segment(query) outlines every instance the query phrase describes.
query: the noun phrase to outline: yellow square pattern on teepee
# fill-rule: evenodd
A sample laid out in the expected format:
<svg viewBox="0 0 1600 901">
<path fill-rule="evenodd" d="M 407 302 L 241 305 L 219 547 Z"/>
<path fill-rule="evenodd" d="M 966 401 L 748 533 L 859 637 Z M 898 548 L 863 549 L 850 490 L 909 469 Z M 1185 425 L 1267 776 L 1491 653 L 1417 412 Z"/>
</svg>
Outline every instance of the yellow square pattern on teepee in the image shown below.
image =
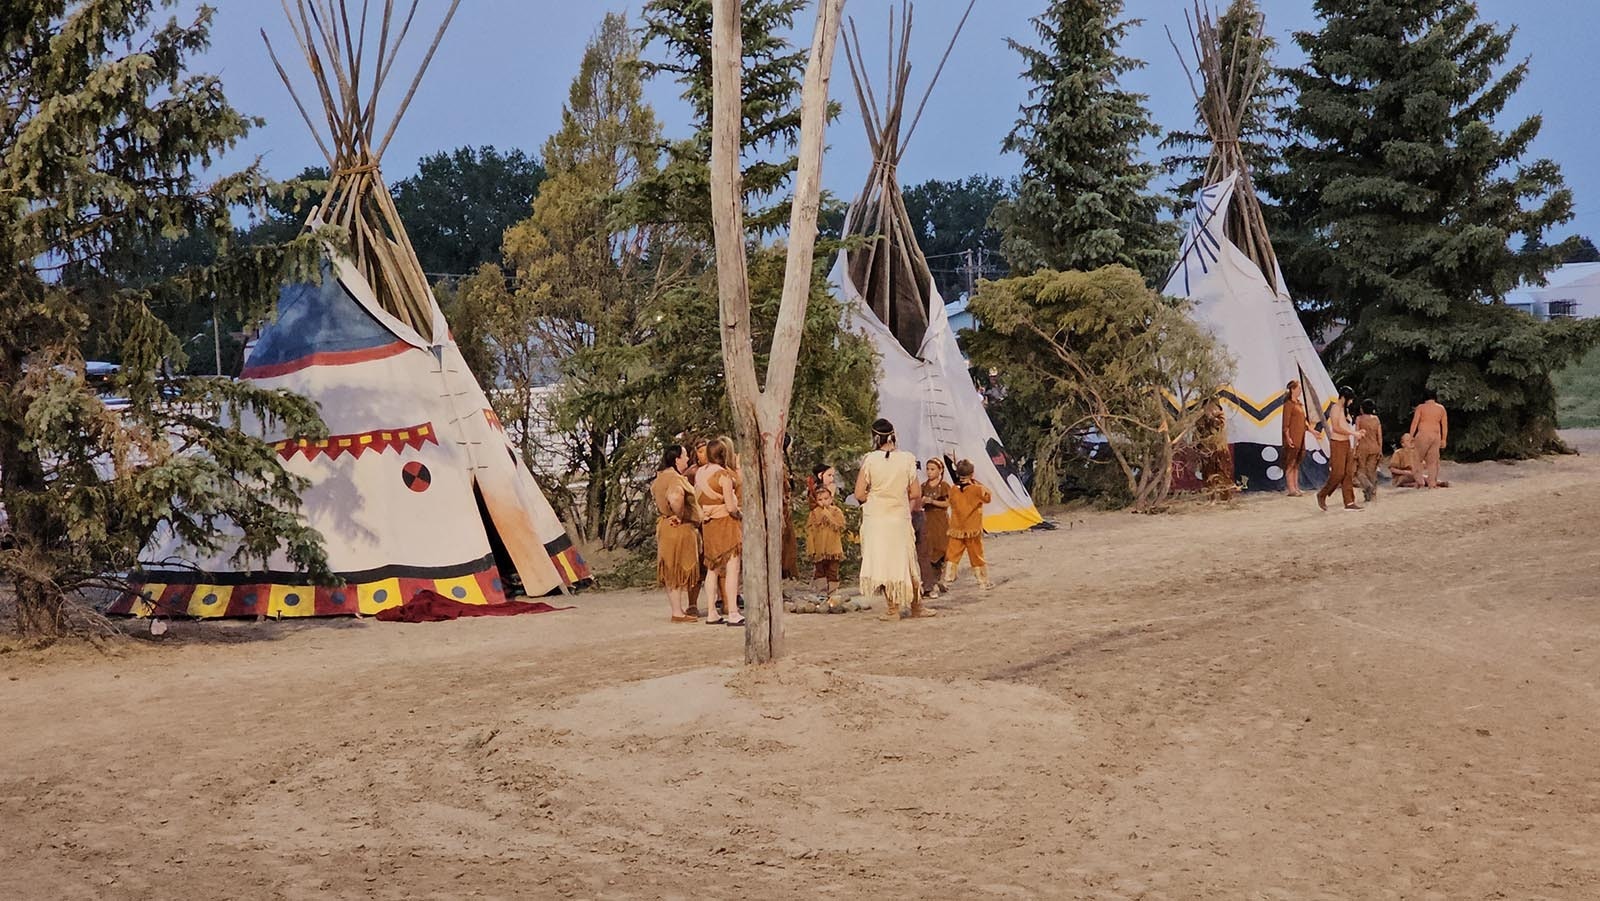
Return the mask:
<svg viewBox="0 0 1600 901">
<path fill-rule="evenodd" d="M 234 589 L 233 586 L 224 586 L 199 584 L 195 585 L 188 599 L 187 608 L 188 615 L 196 617 L 220 617 L 227 613 Z"/>
<path fill-rule="evenodd" d="M 455 578 L 435 580 L 435 591 L 443 597 L 463 603 L 483 605 L 489 602 L 484 595 L 482 590 L 475 577 L 470 576 Z"/>
<path fill-rule="evenodd" d="M 129 614 L 136 617 L 149 617 L 155 612 L 155 601 L 159 600 L 167 588 L 166 584 L 151 584 L 147 583 L 139 587 L 139 596 L 133 599 L 129 610 Z"/>
<path fill-rule="evenodd" d="M 267 607 L 265 614 L 270 617 L 298 617 L 315 615 L 315 590 L 314 586 L 276 585 L 271 586 Z"/>
<path fill-rule="evenodd" d="M 365 615 L 370 615 L 403 602 L 399 579 L 386 579 L 355 586 L 358 600 L 359 612 Z"/>
</svg>

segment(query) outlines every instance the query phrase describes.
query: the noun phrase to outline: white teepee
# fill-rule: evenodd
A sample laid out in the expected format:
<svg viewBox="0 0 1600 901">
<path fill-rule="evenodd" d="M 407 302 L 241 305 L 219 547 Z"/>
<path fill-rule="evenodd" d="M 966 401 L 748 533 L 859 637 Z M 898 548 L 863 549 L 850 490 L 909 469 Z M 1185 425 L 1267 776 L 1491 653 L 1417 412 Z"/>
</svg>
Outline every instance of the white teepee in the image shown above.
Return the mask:
<svg viewBox="0 0 1600 901">
<path fill-rule="evenodd" d="M 1302 475 L 1313 485 L 1326 473 L 1326 455 L 1320 447 L 1320 421 L 1336 390 L 1296 313 L 1286 288 L 1239 141 L 1240 128 L 1261 74 L 1259 44 L 1263 39 L 1260 20 L 1227 47 L 1208 9 L 1198 6 L 1191 30 L 1204 89 L 1196 91 L 1202 117 L 1213 143 L 1203 188 L 1197 193 L 1177 264 L 1164 287 L 1164 294 L 1191 299 L 1194 319 L 1209 330 L 1235 363 L 1234 379 L 1222 392 L 1235 476 L 1243 478 L 1249 489 L 1277 489 L 1285 484 L 1281 464 L 1282 412 L 1290 380 L 1299 380 L 1310 420 Z"/>
<path fill-rule="evenodd" d="M 897 36 L 891 11 L 891 83 L 885 85 L 884 106 L 880 109 L 866 77 L 859 39 L 845 39 L 846 55 L 874 159 L 871 176 L 845 218 L 844 234 L 866 239 L 862 249 L 841 251 L 831 276 L 846 306 L 847 325 L 865 334 L 880 357 L 879 415 L 895 424 L 899 446 L 920 458 L 970 459 L 975 464 L 977 480 L 989 487 L 995 500 L 986 508 L 984 527 L 991 532 L 1023 530 L 1043 523 L 988 416 L 911 226 L 898 182 L 897 167 L 917 120 L 904 124 L 911 7 L 902 3 L 902 26 Z"/>
<path fill-rule="evenodd" d="M 349 255 L 328 248 L 320 283 L 290 284 L 281 290 L 277 316 L 250 349 L 243 377 L 263 387 L 287 389 L 317 401 L 331 436 L 316 441 L 272 434 L 285 469 L 310 480 L 302 498 L 305 520 L 322 533 L 338 585 L 317 586 L 279 555 L 246 569 L 232 560 L 235 548 L 203 554 L 169 534 L 158 535 L 147 550 L 142 582 L 112 607 L 115 613 L 203 616 L 308 616 L 371 613 L 406 602 L 423 588 L 468 603 L 502 603 L 514 575 L 528 595 L 543 595 L 588 580 L 588 571 L 562 525 L 514 450 L 453 340 L 377 169 L 387 137 L 373 148 L 376 96 L 395 59 L 388 40 L 393 0 L 384 3 L 382 30 L 367 96 L 362 98 L 362 55 L 346 48 L 365 45 L 363 33 L 350 34 L 348 16 L 299 0 L 300 22 L 291 21 L 327 111 L 332 145 L 329 193 L 308 224 L 337 223 L 351 234 Z M 451 19 L 446 16 L 433 47 Z"/>
</svg>

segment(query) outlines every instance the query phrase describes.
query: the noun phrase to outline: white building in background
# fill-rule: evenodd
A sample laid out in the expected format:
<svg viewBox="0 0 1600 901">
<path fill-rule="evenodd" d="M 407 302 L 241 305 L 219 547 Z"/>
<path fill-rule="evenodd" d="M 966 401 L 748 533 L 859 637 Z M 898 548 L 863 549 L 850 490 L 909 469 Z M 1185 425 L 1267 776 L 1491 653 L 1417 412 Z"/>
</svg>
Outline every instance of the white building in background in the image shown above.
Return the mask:
<svg viewBox="0 0 1600 901">
<path fill-rule="evenodd" d="M 1505 300 L 1507 305 L 1525 311 L 1541 320 L 1568 318 L 1591 318 L 1600 316 L 1600 262 L 1563 264 L 1547 273 L 1547 284 L 1543 286 L 1524 286 L 1508 293 Z"/>
<path fill-rule="evenodd" d="M 951 330 L 959 335 L 962 330 L 978 328 L 974 315 L 968 309 L 968 296 L 964 294 L 955 300 L 945 304 L 946 314 Z"/>
</svg>

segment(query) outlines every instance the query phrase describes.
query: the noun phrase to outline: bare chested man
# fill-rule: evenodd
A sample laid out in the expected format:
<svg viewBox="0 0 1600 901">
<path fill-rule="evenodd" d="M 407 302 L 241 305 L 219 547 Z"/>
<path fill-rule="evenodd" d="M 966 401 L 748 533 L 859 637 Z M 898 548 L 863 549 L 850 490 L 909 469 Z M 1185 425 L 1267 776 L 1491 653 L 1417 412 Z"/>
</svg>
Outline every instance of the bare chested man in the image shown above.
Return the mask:
<svg viewBox="0 0 1600 901">
<path fill-rule="evenodd" d="M 1416 408 L 1409 432 L 1415 443 L 1417 479 L 1421 487 L 1431 488 L 1439 487 L 1440 453 L 1447 446 L 1448 434 L 1448 418 L 1446 409 L 1438 403 L 1436 390 L 1428 389 L 1425 402 Z"/>
</svg>

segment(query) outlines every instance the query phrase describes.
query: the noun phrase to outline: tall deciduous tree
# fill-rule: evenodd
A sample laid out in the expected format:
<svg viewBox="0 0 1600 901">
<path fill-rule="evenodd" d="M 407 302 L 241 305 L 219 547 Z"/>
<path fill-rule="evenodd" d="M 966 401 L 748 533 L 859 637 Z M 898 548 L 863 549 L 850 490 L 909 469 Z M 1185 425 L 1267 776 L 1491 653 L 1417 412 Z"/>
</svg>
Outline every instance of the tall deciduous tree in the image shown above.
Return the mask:
<svg viewBox="0 0 1600 901">
<path fill-rule="evenodd" d="M 1308 57 L 1307 66 L 1283 72 L 1299 95 L 1289 119 L 1297 137 L 1285 153 L 1286 172 L 1273 182 L 1291 226 L 1275 235 L 1293 296 L 1316 299 L 1316 310 L 1346 326 L 1333 345 L 1335 370 L 1378 404 L 1390 427 L 1408 426 L 1411 408 L 1431 386 L 1452 411 L 1451 451 L 1464 458 L 1519 457 L 1556 449 L 1554 392 L 1549 376 L 1595 340 L 1600 323 L 1539 323 L 1499 302 L 1518 282 L 1537 278 L 1556 261 L 1556 251 L 1535 241 L 1526 254 L 1513 248 L 1571 217 L 1572 199 L 1555 162 L 1526 158 L 1542 124 L 1536 115 L 1501 131 L 1494 123 L 1528 73 L 1527 61 L 1504 67 L 1514 33 L 1481 20 L 1475 3 L 1464 0 L 1317 0 L 1321 29 L 1295 38 Z"/>
<path fill-rule="evenodd" d="M 1140 143 L 1159 134 L 1145 105 L 1147 97 L 1121 88 L 1119 78 L 1145 64 L 1119 53 L 1119 45 L 1138 20 L 1121 20 L 1123 0 L 1053 0 L 1043 13 L 1031 20 L 1040 42 L 1036 48 L 1013 39 L 1007 43 L 1023 57 L 1022 78 L 1031 85 L 1017 122 L 1002 147 L 1023 157 L 1016 199 L 1002 205 L 996 214 L 1006 256 L 1016 271 L 1029 272 L 1039 269 L 1089 270 L 1112 264 L 1127 265 L 1153 281 L 1162 278 L 1176 251 L 1173 229 L 1157 220 L 1163 202 L 1149 190 L 1157 167 L 1140 159 Z"/>
<path fill-rule="evenodd" d="M 207 45 L 211 11 L 203 9 L 189 22 L 154 21 L 161 4 L 151 0 L 18 0 L 0 13 L 0 263 L 7 270 L 0 282 L 0 498 L 9 514 L 13 546 L 0 553 L 0 573 L 16 590 L 21 631 L 49 639 L 72 625 L 74 591 L 132 568 L 151 531 L 164 523 L 197 548 L 216 548 L 216 520 L 227 517 L 244 533 L 242 554 L 258 560 L 282 546 L 294 564 L 314 573 L 327 573 L 320 539 L 296 514 L 301 481 L 283 471 L 272 446 L 231 426 L 241 414 L 282 422 L 290 434 L 316 434 L 323 428 L 313 406 L 303 399 L 222 379 L 161 380 L 162 364 L 185 358 L 181 340 L 152 311 L 157 304 L 228 304 L 259 316 L 270 301 L 286 258 L 307 276 L 316 257 L 315 235 L 284 246 L 239 246 L 233 239 L 229 209 L 262 202 L 269 187 L 256 166 L 204 183 L 197 176 L 258 123 L 229 106 L 217 78 L 187 72 L 187 60 Z M 217 260 L 124 288 L 115 277 L 133 268 L 129 258 L 159 240 L 210 234 L 220 243 Z M 112 387 L 127 398 L 127 409 L 112 413 L 85 380 L 82 351 L 91 322 L 115 334 L 121 370 Z"/>
<path fill-rule="evenodd" d="M 745 107 L 742 41 L 743 16 L 741 0 L 713 0 L 711 43 L 712 100 L 711 191 L 723 356 L 728 384 L 728 396 L 743 460 L 743 551 L 748 602 L 746 610 L 746 662 L 764 663 L 781 654 L 783 640 L 781 557 L 786 470 L 782 447 L 789 414 L 807 305 L 814 288 L 813 256 L 821 192 L 821 170 L 828 111 L 828 85 L 844 0 L 819 0 L 816 24 L 806 66 L 801 96 L 799 145 L 782 292 L 764 381 L 757 376 L 744 216 L 747 195 L 742 182 L 740 151 Z"/>
<path fill-rule="evenodd" d="M 1010 196 L 1006 180 L 991 176 L 973 175 L 961 180 L 931 180 L 904 188 L 902 196 L 920 247 L 929 261 L 936 286 L 945 300 L 950 301 L 974 289 L 979 279 L 1000 277 L 1008 274 L 1009 268 L 1001 249 L 1001 235 L 991 222 L 995 209 Z"/>
<path fill-rule="evenodd" d="M 499 268 L 490 265 L 465 286 L 463 303 L 479 311 L 493 352 L 493 366 L 505 383 L 495 399 L 500 418 L 523 436 L 522 454 L 564 516 L 588 540 L 611 548 L 631 538 L 632 507 L 642 499 L 633 482 L 655 452 L 647 427 L 654 416 L 649 389 L 657 367 L 650 350 L 656 323 L 652 314 L 663 293 L 682 281 L 690 261 L 686 248 L 669 226 L 632 223 L 624 218 L 623 192 L 656 172 L 660 129 L 652 109 L 643 102 L 638 46 L 623 15 L 607 14 L 586 50 L 563 109 L 561 127 L 547 142 L 542 153 L 548 173 L 529 217 L 504 232 L 504 258 L 509 284 Z"/>
<path fill-rule="evenodd" d="M 435 274 L 460 274 L 473 272 L 482 264 L 499 258 L 504 230 L 525 217 L 547 173 L 541 162 L 516 149 L 504 153 L 491 146 L 475 148 L 466 146 L 421 157 L 416 174 L 395 183 L 390 191 L 424 271 Z"/>
</svg>

